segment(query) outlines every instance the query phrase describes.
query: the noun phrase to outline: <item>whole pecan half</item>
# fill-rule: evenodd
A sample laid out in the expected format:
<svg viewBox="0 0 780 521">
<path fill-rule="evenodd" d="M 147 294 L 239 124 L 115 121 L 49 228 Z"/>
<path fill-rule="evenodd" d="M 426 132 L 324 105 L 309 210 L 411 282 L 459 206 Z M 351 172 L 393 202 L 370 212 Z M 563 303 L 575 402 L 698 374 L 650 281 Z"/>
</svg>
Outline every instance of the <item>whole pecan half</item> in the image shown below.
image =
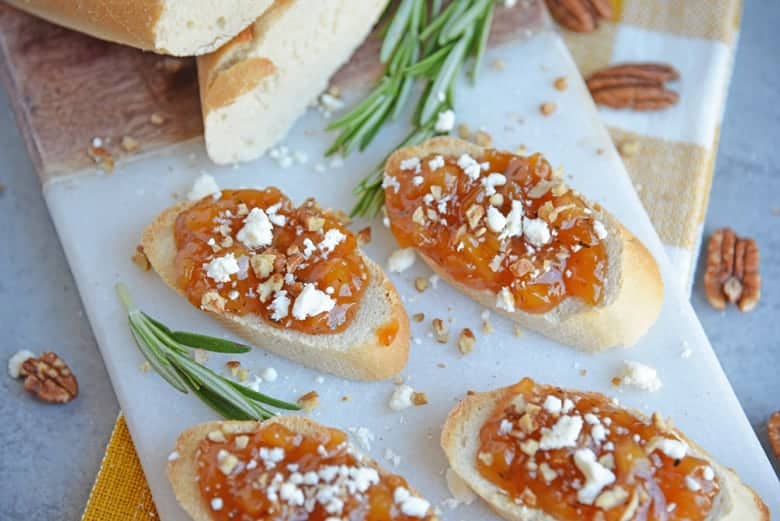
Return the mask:
<svg viewBox="0 0 780 521">
<path fill-rule="evenodd" d="M 24 386 L 25 390 L 35 395 L 43 401 L 51 403 L 65 403 L 70 401 L 78 395 L 78 384 L 76 379 L 67 364 L 63 361 L 54 352 L 45 352 L 38 358 L 29 358 L 21 365 L 20 376 L 25 377 Z"/>
<path fill-rule="evenodd" d="M 613 14 L 612 6 L 609 0 L 545 0 L 551 14 L 557 23 L 571 31 L 584 33 L 596 30 L 600 19 L 608 19 L 612 18 Z"/>
<path fill-rule="evenodd" d="M 727 228 L 715 231 L 708 242 L 706 269 L 704 275 L 704 287 L 707 298 L 711 305 L 717 309 L 725 309 L 726 305 L 730 303 L 736 304 L 741 311 L 751 311 L 756 305 L 760 297 L 761 281 L 759 269 L 760 256 L 756 242 L 752 239 L 739 238 L 733 230 Z"/>
<path fill-rule="evenodd" d="M 670 65 L 657 63 L 627 63 L 615 65 L 596 71 L 586 79 L 587 86 L 594 100 L 597 104 L 619 109 L 628 108 L 640 111 L 664 109 L 675 104 L 679 97 L 677 93 L 666 88 L 667 82 L 679 79 L 679 72 Z"/>
</svg>

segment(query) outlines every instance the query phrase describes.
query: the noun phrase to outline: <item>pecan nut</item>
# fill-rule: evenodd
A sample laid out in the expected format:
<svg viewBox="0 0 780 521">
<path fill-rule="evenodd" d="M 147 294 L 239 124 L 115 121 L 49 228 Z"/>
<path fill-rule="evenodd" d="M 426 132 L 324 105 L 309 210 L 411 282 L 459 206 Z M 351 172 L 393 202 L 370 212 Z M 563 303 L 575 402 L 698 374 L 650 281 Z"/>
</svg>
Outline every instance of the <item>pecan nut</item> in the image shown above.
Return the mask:
<svg viewBox="0 0 780 521">
<path fill-rule="evenodd" d="M 759 269 L 760 256 L 756 242 L 752 239 L 739 238 L 733 230 L 727 228 L 715 231 L 712 235 L 708 244 L 706 268 L 704 275 L 704 287 L 707 298 L 711 305 L 717 309 L 725 309 L 728 303 L 736 304 L 741 312 L 751 311 L 756 305 L 760 297 L 761 281 Z"/>
<path fill-rule="evenodd" d="M 679 98 L 679 94 L 666 88 L 667 82 L 679 79 L 679 72 L 670 65 L 657 63 L 628 63 L 615 65 L 596 71 L 586 79 L 586 84 L 594 100 L 597 104 L 619 109 L 627 108 L 639 111 L 654 110 L 661 110 L 676 104 Z"/>
<path fill-rule="evenodd" d="M 770 416 L 767 426 L 769 441 L 776 456 L 780 459 L 780 410 Z"/>
<path fill-rule="evenodd" d="M 52 352 L 45 352 L 40 357 L 27 359 L 21 366 L 20 375 L 25 378 L 24 385 L 25 390 L 35 395 L 43 401 L 50 403 L 65 403 L 70 401 L 78 395 L 78 384 L 75 376 L 65 362 L 56 354 Z"/>
<path fill-rule="evenodd" d="M 557 23 L 569 30 L 576 32 L 586 33 L 596 30 L 600 19 L 611 19 L 613 16 L 613 10 L 610 0 L 545 0 L 550 13 Z"/>
</svg>

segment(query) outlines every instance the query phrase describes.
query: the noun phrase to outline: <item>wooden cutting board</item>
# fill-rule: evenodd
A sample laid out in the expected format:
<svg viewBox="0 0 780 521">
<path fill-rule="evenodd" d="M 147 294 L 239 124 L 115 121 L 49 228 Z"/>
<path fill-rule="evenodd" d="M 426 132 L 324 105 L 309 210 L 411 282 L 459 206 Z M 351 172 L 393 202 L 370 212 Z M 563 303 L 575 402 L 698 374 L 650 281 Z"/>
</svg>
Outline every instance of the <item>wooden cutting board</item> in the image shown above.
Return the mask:
<svg viewBox="0 0 780 521">
<path fill-rule="evenodd" d="M 44 183 L 53 177 L 69 174 L 95 164 L 87 152 L 94 136 L 102 138 L 106 149 L 118 159 L 128 154 L 120 146 L 122 136 L 129 136 L 139 142 L 142 151 L 152 151 L 200 136 L 202 131 L 195 60 L 171 58 L 96 39 L 46 22 L 4 4 L 0 4 L 0 70 L 32 161 Z M 373 35 L 357 52 L 351 61 L 337 73 L 332 82 L 341 85 L 371 78 L 380 73 L 377 59 L 379 39 Z M 526 9 L 515 9 L 496 20 L 490 44 L 495 45 L 513 38 L 526 36 L 517 28 L 535 26 L 528 20 L 546 17 L 541 2 L 534 2 Z"/>
</svg>

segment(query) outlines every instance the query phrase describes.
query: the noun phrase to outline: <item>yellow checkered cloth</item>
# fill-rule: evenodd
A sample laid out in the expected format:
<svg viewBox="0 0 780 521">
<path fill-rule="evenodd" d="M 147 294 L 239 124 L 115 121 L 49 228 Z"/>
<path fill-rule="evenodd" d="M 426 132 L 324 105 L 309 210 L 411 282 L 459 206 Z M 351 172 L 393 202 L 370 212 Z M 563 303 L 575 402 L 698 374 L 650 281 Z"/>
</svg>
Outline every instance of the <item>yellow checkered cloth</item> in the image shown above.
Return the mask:
<svg viewBox="0 0 780 521">
<path fill-rule="evenodd" d="M 670 63 L 679 69 L 682 77 L 680 85 L 671 85 L 680 92 L 680 104 L 661 113 L 635 113 L 602 109 L 602 115 L 618 147 L 629 142 L 637 143 L 640 151 L 624 160 L 643 203 L 684 283 L 690 284 L 706 211 L 724 103 L 732 68 L 732 60 L 738 33 L 741 0 L 612 0 L 617 8 L 617 22 L 603 23 L 597 32 L 588 34 L 564 33 L 564 37 L 583 75 L 613 63 L 631 61 L 656 61 Z M 116 520 L 153 521 L 158 518 L 153 501 L 124 419 L 120 416 L 110 439 L 105 456 L 81 521 L 101 521 Z"/>
</svg>

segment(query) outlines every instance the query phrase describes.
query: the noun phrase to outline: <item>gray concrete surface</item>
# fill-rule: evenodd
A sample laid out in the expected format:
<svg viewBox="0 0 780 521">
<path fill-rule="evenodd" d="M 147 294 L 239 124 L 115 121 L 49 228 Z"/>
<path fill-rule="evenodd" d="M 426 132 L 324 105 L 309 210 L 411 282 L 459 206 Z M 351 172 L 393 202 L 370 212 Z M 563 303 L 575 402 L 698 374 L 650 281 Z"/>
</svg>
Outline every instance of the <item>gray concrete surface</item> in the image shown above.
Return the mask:
<svg viewBox="0 0 780 521">
<path fill-rule="evenodd" d="M 0 183 L 6 187 L 0 195 L 0 345 L 0 358 L 3 368 L 0 378 L 0 520 L 79 520 L 118 410 L 117 403 L 40 191 L 4 93 L 0 95 Z M 762 255 L 763 295 L 757 311 L 743 316 L 735 311 L 720 313 L 708 307 L 700 286 L 701 266 L 692 300 L 744 408 L 768 452 L 765 419 L 780 406 L 780 234 L 780 155 L 777 136 L 780 131 L 780 108 L 775 94 L 780 81 L 780 63 L 777 59 L 779 2 L 747 1 L 734 81 L 730 92 L 706 231 L 727 225 L 758 240 Z M 9 355 L 24 347 L 38 352 L 51 348 L 62 354 L 77 372 L 83 392 L 79 399 L 64 407 L 45 406 L 28 397 L 18 382 L 6 377 L 4 366 Z"/>
</svg>

